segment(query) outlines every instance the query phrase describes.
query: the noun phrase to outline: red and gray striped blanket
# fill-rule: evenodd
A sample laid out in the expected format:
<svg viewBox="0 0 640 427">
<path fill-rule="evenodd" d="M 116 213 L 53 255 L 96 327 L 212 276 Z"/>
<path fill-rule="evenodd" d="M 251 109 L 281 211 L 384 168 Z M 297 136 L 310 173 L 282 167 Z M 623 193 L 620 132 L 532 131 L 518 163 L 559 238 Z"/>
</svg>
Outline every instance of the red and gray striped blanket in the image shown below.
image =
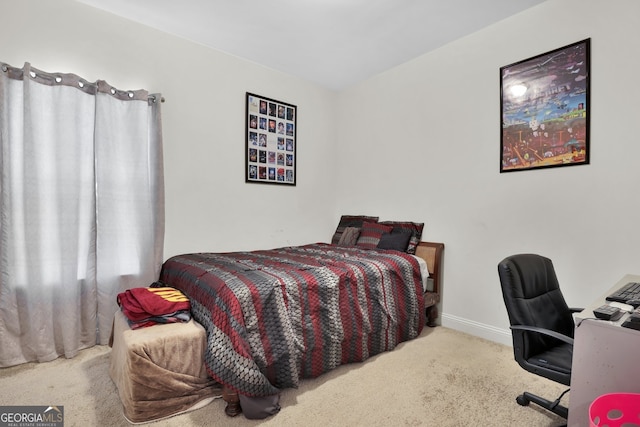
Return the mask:
<svg viewBox="0 0 640 427">
<path fill-rule="evenodd" d="M 186 254 L 170 258 L 163 265 L 160 281 L 185 293 L 191 301 L 193 317 L 207 330 L 208 344 L 205 356 L 206 367 L 213 379 L 246 396 L 265 396 L 277 394 L 282 388 L 297 387 L 300 378 L 315 377 L 342 364 L 362 361 L 376 354 L 394 349 L 398 343 L 418 337 L 424 325 L 424 304 L 419 265 L 411 255 L 394 251 L 370 250 L 319 243 L 309 245 L 251 252 Z"/>
</svg>

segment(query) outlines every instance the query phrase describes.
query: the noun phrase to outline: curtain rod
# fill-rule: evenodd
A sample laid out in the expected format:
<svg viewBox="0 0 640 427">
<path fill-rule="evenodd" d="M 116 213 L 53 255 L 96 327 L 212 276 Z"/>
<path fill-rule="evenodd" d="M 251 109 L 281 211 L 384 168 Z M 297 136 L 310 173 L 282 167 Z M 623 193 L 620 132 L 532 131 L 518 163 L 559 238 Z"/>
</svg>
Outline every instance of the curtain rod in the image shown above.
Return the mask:
<svg viewBox="0 0 640 427">
<path fill-rule="evenodd" d="M 141 100 L 147 91 L 143 90 L 119 90 L 110 85 L 105 80 L 99 80 L 95 82 L 89 82 L 75 74 L 69 73 L 54 73 L 46 72 L 33 68 L 27 61 L 22 69 L 17 68 L 4 63 L 0 62 L 0 69 L 4 72 L 9 74 L 9 78 L 22 79 L 26 76 L 41 83 L 49 85 L 63 84 L 69 86 L 74 86 L 88 93 L 94 94 L 99 91 L 103 93 L 108 93 L 121 99 L 136 99 Z M 159 97 L 161 103 L 165 103 L 165 98 L 158 93 L 147 95 L 147 101 L 156 102 Z"/>
</svg>

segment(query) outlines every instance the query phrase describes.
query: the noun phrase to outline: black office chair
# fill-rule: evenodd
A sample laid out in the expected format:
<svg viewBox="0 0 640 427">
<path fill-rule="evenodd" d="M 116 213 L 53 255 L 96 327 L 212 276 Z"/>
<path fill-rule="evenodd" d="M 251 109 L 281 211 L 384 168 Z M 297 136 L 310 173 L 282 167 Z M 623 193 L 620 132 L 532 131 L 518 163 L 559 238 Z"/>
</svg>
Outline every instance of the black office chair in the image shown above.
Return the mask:
<svg viewBox="0 0 640 427">
<path fill-rule="evenodd" d="M 504 300 L 508 314 L 512 332 L 514 356 L 521 367 L 530 372 L 568 386 L 570 385 L 572 361 L 574 326 L 572 313 L 582 309 L 569 309 L 561 292 L 554 268 L 551 260 L 542 256 L 533 254 L 518 254 L 506 258 L 497 266 Z M 568 415 L 568 409 L 560 404 L 560 399 L 570 390 L 566 390 L 554 402 L 527 392 L 515 398 L 518 404 L 525 406 L 532 402 L 566 419 Z"/>
</svg>

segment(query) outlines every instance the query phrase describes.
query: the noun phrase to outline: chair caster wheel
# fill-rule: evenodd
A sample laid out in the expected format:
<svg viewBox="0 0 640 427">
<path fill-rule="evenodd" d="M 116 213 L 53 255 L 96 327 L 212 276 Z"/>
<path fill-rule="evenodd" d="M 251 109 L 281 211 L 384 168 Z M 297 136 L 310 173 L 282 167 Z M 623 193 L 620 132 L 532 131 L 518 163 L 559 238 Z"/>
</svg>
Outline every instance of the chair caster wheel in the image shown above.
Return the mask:
<svg viewBox="0 0 640 427">
<path fill-rule="evenodd" d="M 524 406 L 528 406 L 530 402 L 524 395 L 519 395 L 518 397 L 517 395 L 516 401 L 519 405 Z"/>
</svg>

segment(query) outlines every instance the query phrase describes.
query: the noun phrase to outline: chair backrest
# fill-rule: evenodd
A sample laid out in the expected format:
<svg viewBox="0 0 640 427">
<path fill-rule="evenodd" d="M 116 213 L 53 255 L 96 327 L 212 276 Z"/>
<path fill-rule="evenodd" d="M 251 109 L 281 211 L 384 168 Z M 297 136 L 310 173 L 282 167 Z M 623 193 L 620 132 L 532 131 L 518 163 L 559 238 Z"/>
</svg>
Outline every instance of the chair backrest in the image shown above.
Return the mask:
<svg viewBox="0 0 640 427">
<path fill-rule="evenodd" d="M 555 331 L 573 338 L 574 330 L 574 321 L 570 310 L 561 292 L 554 268 L 551 260 L 543 256 L 532 254 L 518 254 L 506 258 L 498 264 L 498 269 L 503 296 L 509 319 L 511 325 L 522 325 L 539 327 Z M 524 333 L 523 353 L 525 359 L 551 348 L 560 343 L 556 338 L 546 337 L 536 333 Z"/>
</svg>

